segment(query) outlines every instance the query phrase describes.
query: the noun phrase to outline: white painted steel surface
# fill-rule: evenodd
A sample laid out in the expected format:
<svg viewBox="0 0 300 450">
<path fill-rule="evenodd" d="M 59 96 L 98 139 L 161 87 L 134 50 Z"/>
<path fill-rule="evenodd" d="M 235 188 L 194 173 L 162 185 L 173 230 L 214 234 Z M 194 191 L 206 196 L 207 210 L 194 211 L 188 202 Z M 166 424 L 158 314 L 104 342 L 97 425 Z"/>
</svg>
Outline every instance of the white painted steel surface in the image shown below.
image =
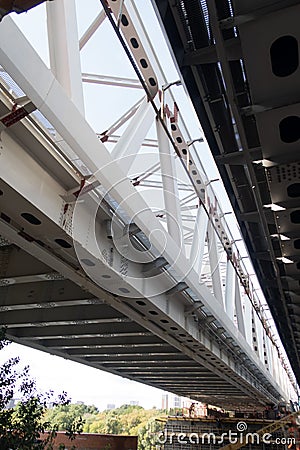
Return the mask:
<svg viewBox="0 0 300 450">
<path fill-rule="evenodd" d="M 177 105 L 163 104 L 163 115 L 160 110 L 159 90 L 166 79 L 136 13 L 135 2 L 129 1 L 123 11 L 129 23 L 121 28 L 151 95 L 124 113 L 100 140 L 83 115 L 81 76 L 76 51 L 61 72 L 64 54 L 74 48 L 74 15 L 70 15 L 58 33 L 54 32 L 56 14 L 62 20 L 66 1 L 48 7 L 49 31 L 52 73 L 45 65 L 11 19 L 7 17 L 0 25 L 0 64 L 53 128 L 53 136 L 32 116 L 1 132 L 1 190 L 4 194 L 1 204 L 0 234 L 3 240 L 0 287 L 5 294 L 0 311 L 0 320 L 6 323 L 13 339 L 97 367 L 204 401 L 225 405 L 242 403 L 248 406 L 258 394 L 261 404 L 289 399 L 293 391 L 291 377 L 283 367 L 268 328 L 264 327 L 254 292 L 249 285 L 241 257 L 202 166 L 194 144 L 186 144 L 190 138 L 184 121 L 178 117 Z M 15 285 L 38 283 L 46 267 L 57 272 L 58 278 L 52 281 L 67 290 L 69 281 L 79 300 L 50 301 L 39 285 L 40 301 L 21 303 Z M 83 331 L 95 323 L 103 323 L 102 311 L 112 323 L 134 324 L 142 331 L 134 333 L 136 341 L 125 339 L 126 327 L 121 334 L 126 341 L 110 344 L 97 334 Z M 39 265 L 40 273 L 14 275 L 13 252 L 5 242 L 12 243 Z M 101 12 L 80 40 L 80 48 L 84 46 L 105 19 Z M 153 146 L 157 145 L 157 154 L 142 153 L 148 136 L 155 129 L 156 135 Z M 191 365 L 196 374 L 186 383 L 177 361 Z M 8 112 L 15 98 L 8 90 L 1 94 L 1 107 Z M 130 369 L 130 362 L 137 363 L 154 365 L 146 376 Z M 103 143 L 119 126 L 122 130 L 113 148 Z M 66 344 L 68 329 L 78 323 L 78 335 L 73 342 Z M 46 309 L 54 307 L 48 322 L 38 302 Z M 27 224 L 24 212 L 38 219 L 38 223 Z M 125 358 L 119 369 L 113 367 L 115 357 Z M 152 188 L 150 199 L 143 183 L 147 178 Z M 110 2 L 116 17 L 120 1 Z M 44 328 L 54 329 L 45 340 L 42 336 Z M 30 322 L 25 313 L 30 309 L 35 311 Z M 12 316 L 11 311 L 24 310 L 23 320 L 17 312 Z M 172 362 L 164 368 L 164 354 Z M 72 305 L 74 309 L 69 320 L 67 308 Z M 173 93 L 168 93 L 166 101 L 174 101 Z M 38 329 L 41 322 L 40 338 L 32 329 Z M 38 146 L 43 151 L 38 155 L 34 150 Z M 135 173 L 142 166 L 145 174 Z M 83 291 L 87 293 L 87 298 L 79 298 Z M 251 331 L 252 316 L 255 332 Z M 255 333 L 257 345 L 252 341 Z M 156 80 L 156 87 L 149 80 Z"/>
</svg>

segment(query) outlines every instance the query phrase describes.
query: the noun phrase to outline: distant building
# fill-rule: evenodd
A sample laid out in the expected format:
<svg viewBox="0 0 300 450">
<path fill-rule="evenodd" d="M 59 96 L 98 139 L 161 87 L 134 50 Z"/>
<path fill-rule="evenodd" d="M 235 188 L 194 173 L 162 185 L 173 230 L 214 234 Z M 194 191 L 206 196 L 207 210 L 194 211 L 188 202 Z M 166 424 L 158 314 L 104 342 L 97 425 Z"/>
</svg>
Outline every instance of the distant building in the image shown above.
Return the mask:
<svg viewBox="0 0 300 450">
<path fill-rule="evenodd" d="M 7 406 L 7 409 L 11 409 L 15 407 L 19 400 L 18 399 L 14 399 L 14 398 L 10 400 Z"/>
<path fill-rule="evenodd" d="M 116 408 L 116 405 L 114 404 L 107 404 L 107 408 L 105 409 L 110 410 L 112 410 Z"/>
<path fill-rule="evenodd" d="M 139 404 L 139 402 L 134 400 L 131 400 L 129 404 L 131 405 L 129 406 L 138 406 Z"/>
<path fill-rule="evenodd" d="M 171 394 L 163 394 L 162 397 L 162 404 L 161 408 L 168 411 L 172 409 L 184 409 L 186 406 L 186 404 L 190 405 L 191 401 L 192 400 L 179 396 L 175 395 L 170 393 Z"/>
<path fill-rule="evenodd" d="M 182 406 L 182 398 L 179 396 L 174 396 L 174 408 L 181 408 Z"/>
<path fill-rule="evenodd" d="M 164 410 L 168 410 L 169 408 L 169 398 L 168 394 L 163 394 L 162 397 L 162 409 Z"/>
</svg>

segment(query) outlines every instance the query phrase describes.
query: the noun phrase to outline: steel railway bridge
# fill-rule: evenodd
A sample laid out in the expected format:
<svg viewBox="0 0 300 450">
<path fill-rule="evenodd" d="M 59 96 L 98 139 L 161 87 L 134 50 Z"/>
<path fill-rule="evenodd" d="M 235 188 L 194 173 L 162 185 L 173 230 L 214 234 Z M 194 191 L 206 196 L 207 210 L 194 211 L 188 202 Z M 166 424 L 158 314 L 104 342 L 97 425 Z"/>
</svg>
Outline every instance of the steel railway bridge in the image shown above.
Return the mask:
<svg viewBox="0 0 300 450">
<path fill-rule="evenodd" d="M 0 133 L 0 321 L 13 341 L 188 397 L 220 406 L 263 406 L 297 398 L 297 383 L 300 379 L 299 342 L 300 337 L 299 270 L 299 165 L 297 151 L 299 136 L 299 79 L 298 18 L 300 5 L 296 1 L 244 0 L 107 0 L 91 2 L 90 21 L 79 38 L 74 0 L 56 0 L 0 3 Z M 39 5 L 46 10 L 49 62 L 34 49 L 9 14 Z M 99 73 L 90 73 L 87 62 L 90 51 Z M 222 191 L 221 176 L 232 205 Z M 219 173 L 213 166 L 212 151 Z M 22 20 L 29 20 L 30 12 Z"/>
</svg>

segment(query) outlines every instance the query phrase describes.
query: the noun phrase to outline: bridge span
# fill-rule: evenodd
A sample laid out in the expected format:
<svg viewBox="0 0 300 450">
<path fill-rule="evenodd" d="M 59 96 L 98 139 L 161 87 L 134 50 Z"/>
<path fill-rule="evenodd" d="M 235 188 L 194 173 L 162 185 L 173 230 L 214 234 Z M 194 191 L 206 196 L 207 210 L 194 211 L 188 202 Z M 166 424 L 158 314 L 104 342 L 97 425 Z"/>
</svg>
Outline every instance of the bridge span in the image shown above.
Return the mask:
<svg viewBox="0 0 300 450">
<path fill-rule="evenodd" d="M 207 159 L 203 156 L 206 139 L 189 124 L 195 120 L 192 110 L 184 114 L 187 102 L 183 74 L 174 67 L 168 74 L 155 43 L 151 42 L 149 25 L 140 18 L 141 1 L 106 0 L 80 39 L 78 35 L 74 1 L 46 1 L 50 63 L 50 69 L 27 40 L 11 17 L 4 17 L 0 25 L 0 317 L 11 340 L 194 399 L 223 406 L 260 406 L 294 399 L 297 391 L 296 381 L 272 322 L 272 318 L 255 276 L 232 211 L 222 210 L 222 197 L 212 188 L 216 181 L 208 175 Z M 97 54 L 104 72 L 106 61 L 95 35 L 104 26 L 108 28 L 104 51 L 113 59 L 117 47 L 116 64 L 123 75 L 90 74 L 80 68 L 80 55 L 95 38 Z M 97 122 L 97 130 L 82 105 L 93 100 L 93 116 L 116 116 L 110 127 Z M 83 84 L 101 89 L 101 94 L 91 99 L 83 89 Z"/>
</svg>

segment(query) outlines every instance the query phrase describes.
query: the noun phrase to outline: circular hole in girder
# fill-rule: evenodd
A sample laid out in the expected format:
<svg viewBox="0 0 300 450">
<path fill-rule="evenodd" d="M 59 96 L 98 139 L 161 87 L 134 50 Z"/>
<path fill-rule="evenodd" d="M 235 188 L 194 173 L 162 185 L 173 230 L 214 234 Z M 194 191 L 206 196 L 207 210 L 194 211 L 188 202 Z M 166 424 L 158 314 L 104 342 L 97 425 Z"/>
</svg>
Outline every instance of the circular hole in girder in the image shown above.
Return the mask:
<svg viewBox="0 0 300 450">
<path fill-rule="evenodd" d="M 131 38 L 130 41 L 133 48 L 137 49 L 139 46 L 139 44 L 136 38 Z"/>
<path fill-rule="evenodd" d="M 281 120 L 279 124 L 280 137 L 283 142 L 286 143 L 293 143 L 299 140 L 300 136 L 300 117 L 298 116 L 288 116 Z"/>
<path fill-rule="evenodd" d="M 95 263 L 89 259 L 85 258 L 80 260 L 83 264 L 88 266 L 91 267 L 95 266 Z"/>
<path fill-rule="evenodd" d="M 299 251 L 300 247 L 300 239 L 296 239 L 293 244 L 295 249 L 298 249 Z"/>
<path fill-rule="evenodd" d="M 300 197 L 300 183 L 293 183 L 287 187 L 287 193 L 289 197 L 294 198 Z"/>
<path fill-rule="evenodd" d="M 41 222 L 37 217 L 30 213 L 22 213 L 21 216 L 27 221 L 31 224 L 34 225 L 40 225 L 41 223 Z"/>
<path fill-rule="evenodd" d="M 294 36 L 286 35 L 280 37 L 273 42 L 270 49 L 270 54 L 273 74 L 278 77 L 286 77 L 294 73 L 297 69 L 299 65 L 299 57 L 298 44 L 297 40 Z"/>
<path fill-rule="evenodd" d="M 68 242 L 63 239 L 57 238 L 59 239 L 55 239 L 55 242 L 62 247 L 67 249 L 68 248 L 72 248 L 72 245 L 68 243 Z"/>
<path fill-rule="evenodd" d="M 300 222 L 300 210 L 297 210 L 293 211 L 290 215 L 291 222 L 295 224 L 299 224 Z"/>
<path fill-rule="evenodd" d="M 150 77 L 149 80 L 150 85 L 154 87 L 155 85 L 156 87 L 156 80 L 152 77 Z"/>
<path fill-rule="evenodd" d="M 141 60 L 140 58 L 140 62 L 141 66 L 145 69 L 148 67 L 148 63 L 147 62 L 143 57 Z"/>
<path fill-rule="evenodd" d="M 130 293 L 130 290 L 126 289 L 128 288 L 120 287 L 119 290 L 120 292 L 125 293 Z"/>
<path fill-rule="evenodd" d="M 121 22 L 123 26 L 128 26 L 129 24 L 128 20 L 126 16 L 126 15 L 123 14 L 121 18 Z"/>
<path fill-rule="evenodd" d="M 147 304 L 145 302 L 141 300 L 137 300 L 136 303 L 140 306 L 144 306 Z"/>
</svg>

